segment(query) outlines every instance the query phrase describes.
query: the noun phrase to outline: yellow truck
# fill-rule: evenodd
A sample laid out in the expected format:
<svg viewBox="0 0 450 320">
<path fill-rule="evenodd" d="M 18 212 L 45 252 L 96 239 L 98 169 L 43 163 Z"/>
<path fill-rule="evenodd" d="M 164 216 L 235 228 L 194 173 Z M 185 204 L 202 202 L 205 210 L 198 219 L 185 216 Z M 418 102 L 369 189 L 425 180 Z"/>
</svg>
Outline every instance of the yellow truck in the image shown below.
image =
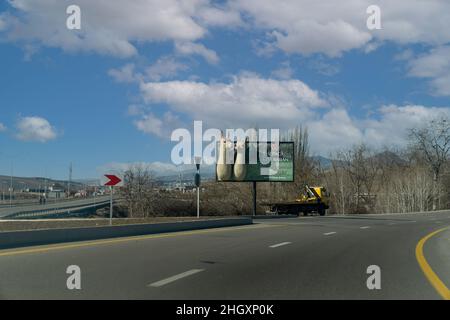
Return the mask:
<svg viewBox="0 0 450 320">
<path fill-rule="evenodd" d="M 316 213 L 322 216 L 326 215 L 326 211 L 329 207 L 329 202 L 330 196 L 326 188 L 322 187 L 313 187 L 305 186 L 304 191 L 299 197 L 299 198 L 293 201 L 265 204 L 270 207 L 270 212 L 277 214 L 293 214 L 298 215 L 302 214 L 306 216 L 312 213 Z"/>
</svg>

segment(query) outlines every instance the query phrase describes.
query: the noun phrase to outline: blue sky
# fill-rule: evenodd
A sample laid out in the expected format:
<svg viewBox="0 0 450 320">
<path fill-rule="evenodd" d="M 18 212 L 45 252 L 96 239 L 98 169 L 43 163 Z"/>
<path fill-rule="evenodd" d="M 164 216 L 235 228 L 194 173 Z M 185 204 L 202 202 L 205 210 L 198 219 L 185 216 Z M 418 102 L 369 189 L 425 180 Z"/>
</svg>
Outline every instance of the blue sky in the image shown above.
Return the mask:
<svg viewBox="0 0 450 320">
<path fill-rule="evenodd" d="M 133 1 L 134 7 L 121 0 L 114 3 L 80 1 L 82 27 L 80 31 L 67 29 L 65 8 L 72 2 L 61 1 L 56 4 L 46 0 L 18 0 L 0 3 L 0 174 L 9 174 L 13 163 L 15 175 L 67 178 L 69 164 L 73 162 L 75 178 L 98 177 L 105 168 L 137 162 L 170 164 L 170 152 L 174 144 L 170 140 L 170 132 L 177 127 L 192 128 L 192 120 L 203 120 L 210 127 L 229 128 L 254 126 L 287 129 L 301 124 L 308 127 L 312 136 L 312 153 L 325 155 L 363 141 L 376 148 L 392 144 L 402 146 L 406 144 L 405 132 L 428 118 L 448 112 L 450 91 L 450 29 L 449 4 L 445 1 L 433 1 L 430 11 L 413 5 L 417 2 L 398 1 L 395 5 L 379 0 L 383 30 L 370 31 L 365 27 L 367 0 L 355 6 L 326 1 L 320 8 L 303 1 L 285 1 L 286 10 L 275 9 L 274 2 L 193 0 L 186 6 L 177 1 Z M 168 9 L 174 16 L 159 15 L 159 10 Z M 119 22 L 110 20 L 119 15 Z M 405 20 L 412 25 L 404 28 Z"/>
</svg>

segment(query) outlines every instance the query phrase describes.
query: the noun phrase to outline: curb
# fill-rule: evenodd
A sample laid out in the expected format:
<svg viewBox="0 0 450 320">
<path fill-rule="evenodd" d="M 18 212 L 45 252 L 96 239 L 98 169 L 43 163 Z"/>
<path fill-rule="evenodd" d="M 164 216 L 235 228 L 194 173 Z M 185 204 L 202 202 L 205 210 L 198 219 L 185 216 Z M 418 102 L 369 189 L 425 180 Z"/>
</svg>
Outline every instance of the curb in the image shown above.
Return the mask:
<svg viewBox="0 0 450 320">
<path fill-rule="evenodd" d="M 292 218 L 296 218 L 300 217 L 297 215 L 287 214 L 285 215 L 265 215 L 247 216 L 242 216 L 248 218 L 255 220 L 260 219 L 281 219 Z"/>
<path fill-rule="evenodd" d="M 227 219 L 208 220 L 198 221 L 176 222 L 153 224 L 140 224 L 121 226 L 105 226 L 76 228 L 54 229 L 24 231 L 0 232 L 0 249 L 7 249 L 30 246 L 51 244 L 69 242 L 95 240 L 122 237 L 174 232 L 226 227 L 249 225 L 254 223 L 251 218 L 231 218 Z"/>
</svg>

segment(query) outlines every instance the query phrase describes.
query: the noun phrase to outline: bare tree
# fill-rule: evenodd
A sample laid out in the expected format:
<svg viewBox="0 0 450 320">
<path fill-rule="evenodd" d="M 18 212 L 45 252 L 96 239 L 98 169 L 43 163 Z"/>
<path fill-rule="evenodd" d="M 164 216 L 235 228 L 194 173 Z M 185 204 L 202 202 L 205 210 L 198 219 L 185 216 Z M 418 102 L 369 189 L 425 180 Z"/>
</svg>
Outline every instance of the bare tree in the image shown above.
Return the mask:
<svg viewBox="0 0 450 320">
<path fill-rule="evenodd" d="M 345 173 L 340 162 L 336 160 L 332 160 L 331 172 L 329 174 L 334 181 L 333 188 L 328 187 L 332 194 L 334 199 L 336 209 L 339 208 L 342 215 L 346 213 L 346 203 L 347 203 L 346 199 L 348 195 L 347 187 L 345 181 Z"/>
<path fill-rule="evenodd" d="M 154 180 L 153 173 L 145 166 L 140 164 L 131 166 L 124 172 L 124 186 L 122 190 L 123 195 L 127 204 L 129 217 L 147 217 L 148 215 L 153 214 L 153 195 Z"/>
<path fill-rule="evenodd" d="M 410 137 L 415 148 L 423 154 L 424 158 L 432 172 L 433 178 L 433 210 L 437 210 L 437 205 L 440 198 L 440 189 L 439 184 L 443 167 L 448 160 L 450 151 L 450 122 L 447 116 L 441 116 L 440 118 L 432 120 L 429 123 L 426 127 L 410 129 Z"/>
<path fill-rule="evenodd" d="M 353 198 L 354 198 L 354 211 L 359 212 L 366 210 L 373 209 L 375 195 L 372 193 L 377 176 L 379 172 L 379 163 L 371 150 L 365 144 L 359 144 L 348 150 L 337 154 L 337 161 L 334 162 L 334 171 L 336 176 L 340 170 L 343 170 L 350 181 Z M 344 192 L 343 178 L 341 175 L 339 184 L 341 189 L 341 200 Z"/>
<path fill-rule="evenodd" d="M 281 184 L 277 183 L 271 183 L 272 194 L 278 196 L 284 200 L 291 199 L 297 196 L 304 187 L 305 185 L 317 183 L 316 182 L 318 174 L 315 172 L 317 168 L 316 163 L 310 158 L 309 137 L 308 130 L 306 127 L 298 126 L 296 128 L 287 132 L 283 137 L 283 141 L 290 141 L 294 142 L 294 159 L 295 157 L 294 167 L 295 175 L 293 183 L 285 183 Z"/>
</svg>

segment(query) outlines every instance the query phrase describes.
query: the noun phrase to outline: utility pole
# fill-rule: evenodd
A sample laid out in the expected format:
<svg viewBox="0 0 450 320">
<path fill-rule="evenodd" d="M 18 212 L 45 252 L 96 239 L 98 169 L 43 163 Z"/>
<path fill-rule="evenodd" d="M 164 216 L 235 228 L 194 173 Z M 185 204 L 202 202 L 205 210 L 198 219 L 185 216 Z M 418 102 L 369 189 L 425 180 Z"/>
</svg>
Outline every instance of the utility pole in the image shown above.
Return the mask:
<svg viewBox="0 0 450 320">
<path fill-rule="evenodd" d="M 12 200 L 13 184 L 13 164 L 11 164 L 11 169 L 10 186 L 10 194 L 9 198 L 10 202 L 10 207 L 12 207 Z"/>
<path fill-rule="evenodd" d="M 7 182 L 3 181 L 2 182 L 2 203 L 6 202 L 5 201 L 5 184 L 7 184 Z"/>
<path fill-rule="evenodd" d="M 68 189 L 68 198 L 70 198 L 72 176 L 73 170 L 72 161 L 70 164 L 69 170 L 69 174 Z"/>
</svg>

